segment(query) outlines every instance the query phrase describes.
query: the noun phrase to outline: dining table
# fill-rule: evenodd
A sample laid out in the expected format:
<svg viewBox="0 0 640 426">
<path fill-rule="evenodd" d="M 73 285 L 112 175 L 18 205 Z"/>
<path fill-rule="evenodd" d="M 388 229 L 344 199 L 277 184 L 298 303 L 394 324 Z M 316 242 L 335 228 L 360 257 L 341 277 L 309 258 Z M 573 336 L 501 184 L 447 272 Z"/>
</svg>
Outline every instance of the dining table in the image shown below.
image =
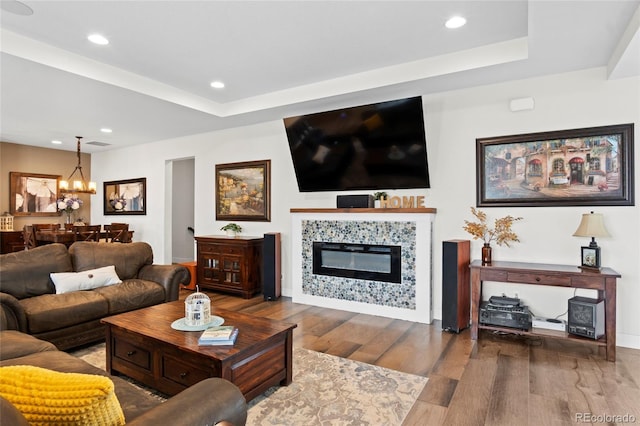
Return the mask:
<svg viewBox="0 0 640 426">
<path fill-rule="evenodd" d="M 40 230 L 36 231 L 35 239 L 38 245 L 53 243 L 60 243 L 65 244 L 68 248 L 75 240 L 75 234 L 70 230 L 60 229 L 56 230 L 50 229 Z"/>
<path fill-rule="evenodd" d="M 38 245 L 48 244 L 53 243 L 62 243 L 68 247 L 72 245 L 75 241 L 75 235 L 72 230 L 62 229 L 53 230 L 51 229 L 46 229 L 42 230 L 38 230 L 36 233 L 35 238 Z M 107 238 L 107 233 L 104 231 L 100 231 L 100 239 L 102 240 Z M 129 240 L 131 240 L 134 231 L 129 230 L 130 236 Z"/>
</svg>

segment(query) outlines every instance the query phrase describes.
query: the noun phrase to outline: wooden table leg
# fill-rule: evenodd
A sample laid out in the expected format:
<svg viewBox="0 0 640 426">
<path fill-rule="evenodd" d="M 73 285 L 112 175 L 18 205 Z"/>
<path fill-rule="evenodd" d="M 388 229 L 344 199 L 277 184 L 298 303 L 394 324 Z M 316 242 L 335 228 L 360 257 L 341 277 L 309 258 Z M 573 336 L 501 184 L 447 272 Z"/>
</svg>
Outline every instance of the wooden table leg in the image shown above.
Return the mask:
<svg viewBox="0 0 640 426">
<path fill-rule="evenodd" d="M 616 278 L 605 278 L 605 319 L 606 347 L 606 356 L 608 361 L 615 362 L 616 360 L 616 282 Z"/>
<path fill-rule="evenodd" d="M 476 340 L 478 336 L 479 312 L 480 303 L 481 295 L 481 289 L 480 270 L 476 268 L 472 268 L 471 271 L 471 339 Z"/>
<path fill-rule="evenodd" d="M 285 348 L 285 355 L 286 375 L 280 384 L 286 386 L 292 383 L 292 370 L 293 352 L 292 348 L 293 344 L 293 329 L 287 330 L 287 332 L 284 344 Z"/>
</svg>

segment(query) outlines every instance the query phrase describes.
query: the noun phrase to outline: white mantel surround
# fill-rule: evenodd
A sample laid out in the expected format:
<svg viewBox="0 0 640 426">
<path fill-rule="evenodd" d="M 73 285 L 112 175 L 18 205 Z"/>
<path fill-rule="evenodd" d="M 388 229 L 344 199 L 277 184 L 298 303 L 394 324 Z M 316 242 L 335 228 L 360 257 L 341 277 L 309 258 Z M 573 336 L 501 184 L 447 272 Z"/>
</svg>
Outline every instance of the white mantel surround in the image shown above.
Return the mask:
<svg viewBox="0 0 640 426">
<path fill-rule="evenodd" d="M 430 324 L 432 321 L 432 234 L 436 208 L 379 208 L 375 209 L 358 208 L 354 209 L 291 209 L 292 228 L 291 232 L 292 296 L 293 302 Z M 314 241 L 395 245 L 402 245 L 402 281 L 401 285 L 356 279 L 313 275 L 311 260 L 311 246 Z"/>
</svg>

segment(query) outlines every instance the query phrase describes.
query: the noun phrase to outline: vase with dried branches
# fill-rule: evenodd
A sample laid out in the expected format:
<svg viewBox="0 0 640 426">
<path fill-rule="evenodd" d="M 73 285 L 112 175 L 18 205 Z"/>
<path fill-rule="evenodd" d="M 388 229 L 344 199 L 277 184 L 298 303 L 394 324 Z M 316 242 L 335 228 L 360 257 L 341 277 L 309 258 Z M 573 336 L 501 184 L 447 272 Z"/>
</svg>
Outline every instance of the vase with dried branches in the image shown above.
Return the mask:
<svg viewBox="0 0 640 426">
<path fill-rule="evenodd" d="M 478 222 L 471 222 L 466 219 L 463 229 L 472 235 L 473 239 L 481 239 L 484 243 L 482 250 L 482 264 L 490 264 L 492 259 L 492 253 L 491 242 L 494 241 L 500 246 L 505 245 L 510 248 L 510 242 L 519 242 L 518 236 L 511 228 L 514 222 L 524 219 L 521 217 L 514 217 L 510 215 L 501 218 L 495 219 L 493 229 L 487 223 L 487 216 L 484 212 L 471 207 L 471 212 L 478 220 Z"/>
</svg>

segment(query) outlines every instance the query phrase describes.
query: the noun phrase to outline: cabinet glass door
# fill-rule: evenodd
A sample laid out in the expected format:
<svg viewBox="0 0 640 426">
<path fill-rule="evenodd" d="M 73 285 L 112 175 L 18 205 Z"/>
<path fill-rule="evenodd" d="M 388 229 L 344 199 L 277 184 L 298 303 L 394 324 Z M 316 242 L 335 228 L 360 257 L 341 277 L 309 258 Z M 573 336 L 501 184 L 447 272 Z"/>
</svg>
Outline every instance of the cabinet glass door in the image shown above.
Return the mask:
<svg viewBox="0 0 640 426">
<path fill-rule="evenodd" d="M 241 282 L 241 272 L 240 259 L 234 258 L 223 258 L 223 268 L 225 275 L 225 280 L 227 283 L 238 284 Z"/>
<path fill-rule="evenodd" d="M 204 263 L 203 273 L 204 279 L 213 282 L 219 282 L 221 274 L 220 267 L 220 260 L 217 258 L 205 258 L 203 263 Z"/>
</svg>

